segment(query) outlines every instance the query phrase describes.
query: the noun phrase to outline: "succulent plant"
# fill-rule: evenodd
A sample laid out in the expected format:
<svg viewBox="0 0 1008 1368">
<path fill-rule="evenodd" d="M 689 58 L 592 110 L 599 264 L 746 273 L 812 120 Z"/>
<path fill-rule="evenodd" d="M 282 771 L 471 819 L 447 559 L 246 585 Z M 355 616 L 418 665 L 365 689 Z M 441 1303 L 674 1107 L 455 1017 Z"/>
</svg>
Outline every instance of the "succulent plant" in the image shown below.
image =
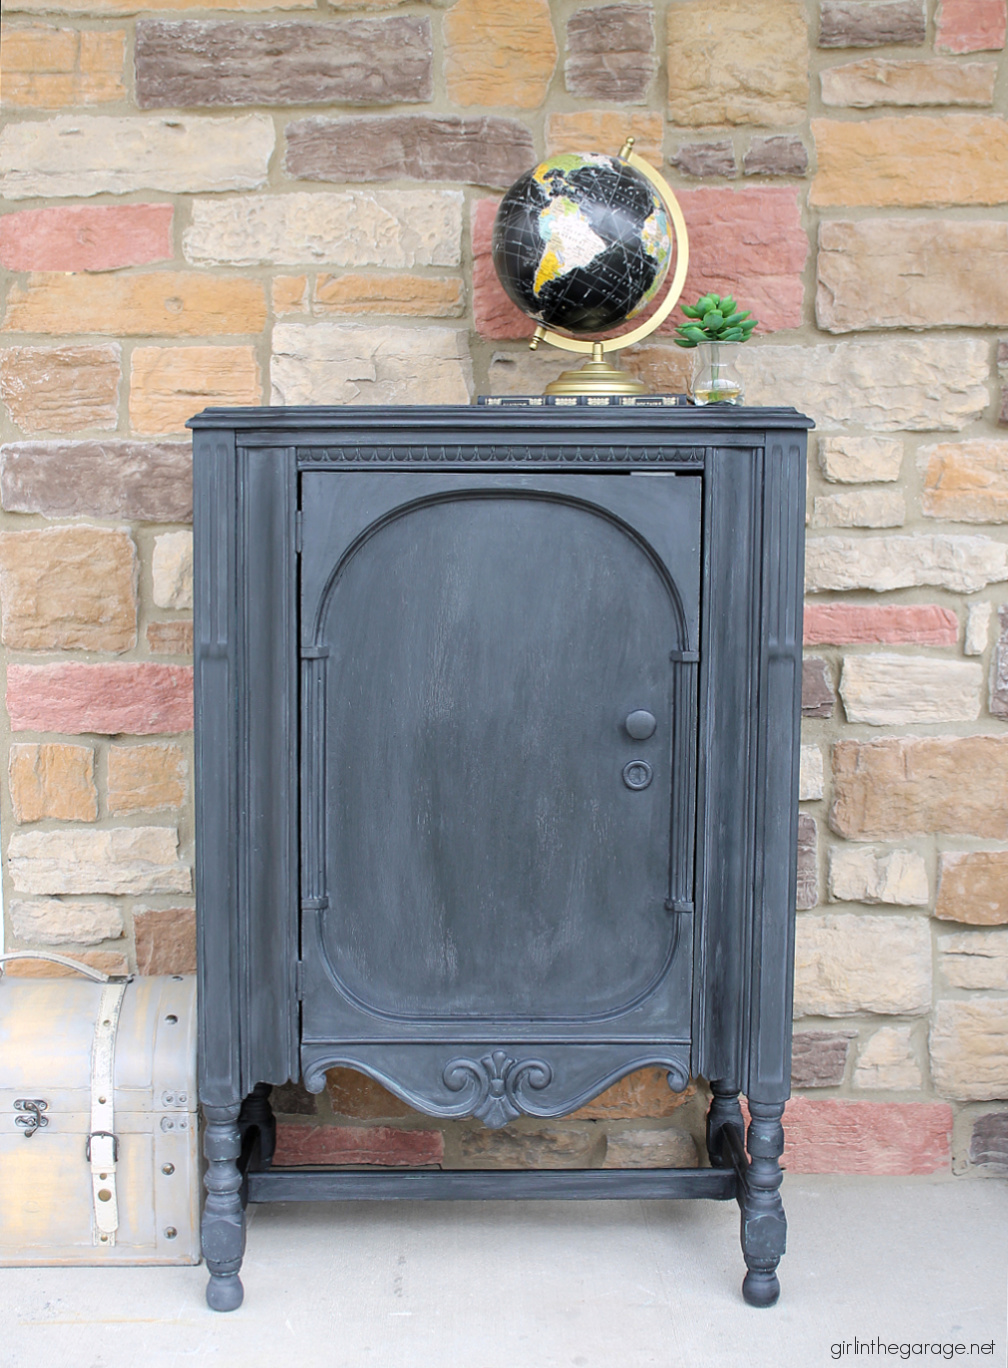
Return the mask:
<svg viewBox="0 0 1008 1368">
<path fill-rule="evenodd" d="M 694 306 L 682 305 L 682 311 L 688 321 L 677 327 L 676 344 L 689 349 L 708 342 L 744 342 L 749 338 L 758 321 L 750 316 L 749 311 L 740 311 L 732 297 L 709 293 L 702 296 Z"/>
</svg>

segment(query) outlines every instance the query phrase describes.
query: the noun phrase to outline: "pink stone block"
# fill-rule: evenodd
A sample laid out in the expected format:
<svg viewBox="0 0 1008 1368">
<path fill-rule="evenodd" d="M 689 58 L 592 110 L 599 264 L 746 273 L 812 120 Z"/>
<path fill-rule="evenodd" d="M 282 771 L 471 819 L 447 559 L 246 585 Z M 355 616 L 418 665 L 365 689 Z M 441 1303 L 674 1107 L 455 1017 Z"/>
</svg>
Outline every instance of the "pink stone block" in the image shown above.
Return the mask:
<svg viewBox="0 0 1008 1368">
<path fill-rule="evenodd" d="M 935 46 L 938 51 L 961 54 L 971 52 L 1000 50 L 1005 46 L 1007 21 L 1006 0 L 941 0 L 937 14 Z"/>
<path fill-rule="evenodd" d="M 172 240 L 173 207 L 169 204 L 96 205 L 63 206 L 19 211 L 0 218 L 0 263 L 11 271 L 100 271 L 170 259 L 173 255 Z"/>
<path fill-rule="evenodd" d="M 473 204 L 472 229 L 473 270 L 472 281 L 474 320 L 476 331 L 485 338 L 497 340 L 531 338 L 535 324 L 511 302 L 499 282 L 491 256 L 492 230 L 499 199 L 482 199 Z"/>
<path fill-rule="evenodd" d="M 13 731 L 55 732 L 65 734 L 146 735 L 185 732 L 193 727 L 193 667 L 141 663 L 67 664 L 38 666 L 16 665 L 8 666 L 6 701 Z"/>
<path fill-rule="evenodd" d="M 364 1127 L 281 1125 L 277 1126 L 276 1149 L 273 1162 L 277 1166 L 320 1165 L 367 1165 L 407 1167 L 441 1165 L 445 1145 L 440 1131 L 400 1129 L 386 1126 Z"/>
<path fill-rule="evenodd" d="M 944 1103 L 875 1103 L 832 1098 L 818 1099 L 795 1097 L 787 1105 L 784 1116 L 785 1148 L 781 1165 L 793 1173 L 839 1173 L 885 1175 L 948 1173 L 951 1167 L 950 1143 L 953 1117 L 951 1106 Z"/>
<path fill-rule="evenodd" d="M 806 604 L 804 612 L 804 640 L 806 645 L 843 645 L 864 643 L 909 644 L 947 646 L 957 645 L 959 637 L 959 623 L 954 611 L 935 605 L 900 605 L 866 606 L 842 603 Z"/>
</svg>

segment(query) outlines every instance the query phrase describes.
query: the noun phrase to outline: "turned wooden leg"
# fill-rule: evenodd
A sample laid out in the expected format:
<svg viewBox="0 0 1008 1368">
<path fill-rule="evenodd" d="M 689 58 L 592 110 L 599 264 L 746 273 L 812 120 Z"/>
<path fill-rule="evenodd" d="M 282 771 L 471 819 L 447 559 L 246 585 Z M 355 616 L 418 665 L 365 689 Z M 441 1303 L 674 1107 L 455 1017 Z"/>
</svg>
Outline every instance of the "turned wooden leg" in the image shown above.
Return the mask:
<svg viewBox="0 0 1008 1368">
<path fill-rule="evenodd" d="M 713 1096 L 707 1115 L 706 1136 L 707 1150 L 712 1167 L 730 1168 L 732 1164 L 731 1154 L 724 1144 L 723 1133 L 726 1129 L 734 1130 L 744 1147 L 745 1126 L 738 1098 L 738 1088 L 726 1082 L 716 1081 L 711 1083 Z"/>
<path fill-rule="evenodd" d="M 207 1194 L 202 1221 L 202 1246 L 210 1276 L 206 1292 L 207 1304 L 217 1312 L 238 1309 L 243 1299 L 243 1288 L 238 1275 L 245 1247 L 245 1218 L 240 1196 L 242 1177 L 237 1164 L 241 1149 L 241 1134 L 238 1123 L 239 1107 L 204 1107 L 207 1122 L 203 1144 L 207 1166 L 204 1183 Z"/>
<path fill-rule="evenodd" d="M 743 1283 L 743 1297 L 752 1306 L 771 1306 L 778 1298 L 781 1288 L 775 1271 L 786 1246 L 786 1219 L 779 1191 L 783 1176 L 778 1162 L 784 1146 L 782 1119 L 784 1103 L 759 1103 L 749 1099 L 750 1119 L 748 1133 L 749 1169 L 741 1204 L 741 1241 L 748 1272 Z"/>
<path fill-rule="evenodd" d="M 260 1158 L 263 1167 L 270 1165 L 275 1150 L 276 1136 L 276 1123 L 270 1103 L 271 1085 L 259 1083 L 254 1088 L 251 1094 L 244 1100 L 239 1117 L 239 1126 L 243 1134 L 250 1126 L 254 1126 L 259 1130 Z"/>
</svg>

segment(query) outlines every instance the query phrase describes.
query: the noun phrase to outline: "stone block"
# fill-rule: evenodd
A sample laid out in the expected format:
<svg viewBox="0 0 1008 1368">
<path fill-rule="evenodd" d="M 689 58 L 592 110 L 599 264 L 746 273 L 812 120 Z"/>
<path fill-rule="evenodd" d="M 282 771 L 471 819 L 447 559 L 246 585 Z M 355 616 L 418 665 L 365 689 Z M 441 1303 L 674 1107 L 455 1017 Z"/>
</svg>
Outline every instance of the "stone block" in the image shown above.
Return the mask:
<svg viewBox="0 0 1008 1368">
<path fill-rule="evenodd" d="M 8 863 L 14 889 L 21 894 L 82 894 L 105 893 L 123 894 L 190 893 L 192 880 L 190 867 L 177 858 L 178 834 L 174 827 L 132 827 L 107 830 L 74 830 L 20 831 L 12 833 L 8 846 Z"/>
<path fill-rule="evenodd" d="M 655 1067 L 638 1070 L 618 1081 L 569 1116 L 576 1120 L 593 1120 L 615 1118 L 655 1119 L 669 1117 L 697 1091 L 691 1083 L 684 1092 L 674 1092 L 669 1087 L 666 1070 Z"/>
<path fill-rule="evenodd" d="M 547 116 L 545 128 L 547 156 L 565 152 L 603 150 L 614 155 L 618 153 L 627 137 L 633 135 L 635 142 L 634 151 L 658 167 L 662 164 L 664 127 L 661 114 L 638 109 L 620 110 L 585 110 L 570 112 L 554 112 Z"/>
<path fill-rule="evenodd" d="M 150 11 L 163 11 L 164 0 L 9 0 L 10 11 L 31 12 L 36 11 L 91 15 L 133 15 Z M 315 7 L 307 0 L 214 0 L 214 9 L 222 11 L 255 11 L 265 9 L 283 10 Z M 201 0 L 174 0 L 173 9 L 177 11 L 206 8 Z M 349 0 L 332 0 L 334 9 L 342 7 Z"/>
<path fill-rule="evenodd" d="M 94 751 L 92 747 L 54 743 L 15 743 L 10 746 L 8 772 L 14 819 L 16 823 L 34 822 L 47 818 L 69 821 L 95 822 L 98 815 L 97 791 L 94 776 Z"/>
<path fill-rule="evenodd" d="M 902 490 L 870 490 L 864 489 L 815 496 L 809 525 L 817 527 L 854 527 L 877 528 L 900 526 L 905 522 L 906 514 L 905 498 Z"/>
<path fill-rule="evenodd" d="M 270 1103 L 275 1115 L 279 1116 L 300 1115 L 317 1115 L 318 1110 L 316 1098 L 306 1090 L 301 1082 L 288 1082 L 281 1085 L 273 1085 L 270 1095 Z"/>
<path fill-rule="evenodd" d="M 806 591 L 810 593 L 864 589 L 883 592 L 915 585 L 939 586 L 959 593 L 973 593 L 991 583 L 1008 580 L 1008 546 L 988 538 L 977 536 L 930 535 L 921 533 L 914 536 L 887 536 L 852 538 L 838 536 L 811 538 L 806 547 Z"/>
<path fill-rule="evenodd" d="M 277 1125 L 276 1148 L 272 1164 L 277 1167 L 322 1165 L 327 1166 L 440 1167 L 444 1156 L 443 1136 L 438 1130 L 402 1129 L 384 1126 L 356 1127 L 282 1124 Z"/>
<path fill-rule="evenodd" d="M 668 114 L 673 124 L 688 127 L 747 124 L 776 127 L 799 123 L 805 119 L 809 92 L 808 71 L 808 29 L 805 5 L 798 0 L 750 0 L 742 9 L 730 0 L 679 0 L 668 8 L 668 71 L 674 75 L 669 82 Z"/>
<path fill-rule="evenodd" d="M 129 407 L 130 423 L 135 433 L 155 435 L 184 432 L 187 419 L 206 405 L 238 406 L 259 404 L 262 400 L 262 381 L 255 349 L 252 345 L 225 346 L 134 347 L 131 360 Z"/>
<path fill-rule="evenodd" d="M 1004 48 L 1006 39 L 1006 0 L 940 0 L 937 9 L 935 43 L 936 50 L 959 54 L 980 51 L 998 51 Z"/>
<path fill-rule="evenodd" d="M 550 347 L 549 354 L 543 350 L 533 353 L 526 349 L 519 352 L 494 352 L 488 368 L 488 384 L 485 392 L 496 395 L 540 395 L 545 386 L 571 366 L 571 358 L 569 353 L 554 352 Z M 621 359 L 626 363 L 626 352 Z"/>
<path fill-rule="evenodd" d="M 807 603 L 804 612 L 804 645 L 891 644 L 908 644 L 942 646 L 955 646 L 958 641 L 959 624 L 955 612 L 937 605 L 885 605 L 873 606 L 844 603 Z"/>
<path fill-rule="evenodd" d="M 657 69 L 653 10 L 650 5 L 622 3 L 575 11 L 568 21 L 564 74 L 566 87 L 569 93 L 580 98 L 635 103 L 643 101 Z"/>
<path fill-rule="evenodd" d="M 531 133 L 525 125 L 513 119 L 492 116 L 465 118 L 454 115 L 367 115 L 336 119 L 316 117 L 295 122 L 287 126 L 285 168 L 289 176 L 304 180 L 364 182 L 409 179 L 424 181 L 462 181 L 474 184 L 505 188 L 536 161 Z"/>
<path fill-rule="evenodd" d="M 134 912 L 133 923 L 138 974 L 143 975 L 192 974 L 197 970 L 195 909 L 191 907 L 162 909 L 139 909 Z"/>
<path fill-rule="evenodd" d="M 870 483 L 895 481 L 899 479 L 903 457 L 903 443 L 900 439 L 839 435 L 819 436 L 817 446 L 819 467 L 827 481 L 839 483 Z"/>
<path fill-rule="evenodd" d="M 926 37 L 926 12 L 923 0 L 821 0 L 819 46 L 825 48 L 848 47 L 868 47 L 895 44 L 923 44 Z"/>
<path fill-rule="evenodd" d="M 1000 407 L 997 419 L 998 424 L 1002 426 L 1008 426 L 1008 343 L 1003 339 L 998 341 L 997 356 L 997 372 L 1000 383 L 1001 382 Z"/>
<path fill-rule="evenodd" d="M 964 205 L 998 205 L 1008 200 L 1008 123 L 999 117 L 951 112 L 940 116 L 907 114 L 852 121 L 812 119 L 811 126 L 816 145 L 818 169 L 813 180 L 809 200 L 812 206 L 930 207 Z"/>
<path fill-rule="evenodd" d="M 689 1168 L 698 1166 L 699 1160 L 695 1139 L 688 1132 L 672 1128 L 661 1130 L 629 1128 L 618 1130 L 610 1130 L 606 1138 L 606 1148 L 603 1168 L 635 1169 L 656 1168 Z"/>
<path fill-rule="evenodd" d="M 988 1112 L 976 1118 L 973 1125 L 970 1147 L 970 1160 L 973 1164 L 994 1169 L 1001 1172 L 1008 1172 L 1008 1111 Z"/>
<path fill-rule="evenodd" d="M 548 0 L 456 0 L 443 20 L 445 88 L 450 102 L 460 107 L 488 106 L 514 110 L 536 110 L 545 99 L 557 61 L 558 51 Z"/>
<path fill-rule="evenodd" d="M 958 431 L 984 416 L 990 401 L 987 385 L 990 372 L 989 343 L 980 339 L 957 339 L 953 349 L 944 338 L 893 337 L 884 341 L 853 338 L 839 342 L 795 345 L 751 344 L 742 349 L 738 366 L 746 381 L 746 402 L 752 404 L 794 404 L 825 429 L 861 425 L 875 433 L 913 431 Z"/>
<path fill-rule="evenodd" d="M 798 816 L 797 881 L 796 907 L 800 910 L 807 910 L 816 906 L 819 901 L 818 874 L 818 828 L 815 819 L 803 813 Z"/>
<path fill-rule="evenodd" d="M 136 98 L 140 108 L 182 108 L 263 104 L 273 106 L 392 104 L 429 101 L 433 93 L 433 54 L 430 18 L 413 15 L 314 23 L 297 20 L 237 22 L 141 20 L 136 24 L 135 51 Z"/>
<path fill-rule="evenodd" d="M 969 606 L 963 648 L 964 654 L 971 656 L 983 656 L 988 642 L 992 607 L 991 603 L 976 603 Z"/>
<path fill-rule="evenodd" d="M 902 60 L 868 58 L 823 70 L 820 76 L 822 100 L 826 106 L 864 108 L 884 106 L 991 106 L 998 66 L 991 62 L 961 63 L 946 59 Z"/>
<path fill-rule="evenodd" d="M 493 264 L 491 253 L 493 225 L 499 200 L 481 199 L 472 206 L 471 229 L 473 265 L 472 270 L 472 290 L 474 323 L 476 330 L 482 337 L 492 339 L 523 339 L 531 337 L 535 324 L 515 306 L 503 290 Z M 516 392 L 542 393 L 540 387 Z M 570 365 L 569 357 L 564 365 Z"/>
<path fill-rule="evenodd" d="M 854 1086 L 867 1090 L 902 1091 L 919 1092 L 923 1083 L 922 1072 L 914 1052 L 911 1026 L 889 1026 L 877 1029 L 859 1051 L 853 1078 Z"/>
<path fill-rule="evenodd" d="M 16 899 L 10 905 L 10 924 L 14 937 L 25 944 L 37 946 L 92 945 L 110 939 L 119 939 L 124 933 L 123 915 L 118 904 L 110 901 L 85 902 L 55 899 L 42 899 L 30 902 Z"/>
<path fill-rule="evenodd" d="M 876 218 L 856 221 L 828 220 L 819 224 L 816 311 L 819 328 L 834 333 L 878 328 L 995 327 L 1008 324 L 1008 224 L 997 222 L 964 222 L 934 219 L 915 221 Z M 944 263 L 941 271 L 933 270 L 936 261 Z"/>
<path fill-rule="evenodd" d="M 326 1087 L 333 1111 L 338 1115 L 366 1121 L 395 1119 L 418 1116 L 410 1106 L 367 1075 L 347 1068 L 335 1068 L 326 1073 Z"/>
<path fill-rule="evenodd" d="M 906 836 L 940 833 L 968 835 L 986 839 L 1008 840 L 1008 737 L 979 735 L 956 737 L 895 737 L 869 741 L 844 740 L 834 744 L 832 761 L 834 802 L 829 823 L 839 835 L 855 840 L 896 839 Z"/>
<path fill-rule="evenodd" d="M 660 343 L 651 343 L 634 346 L 621 353 L 621 362 L 626 369 L 645 382 L 650 392 L 658 394 L 687 394 L 694 353 L 690 350 Z"/>
<path fill-rule="evenodd" d="M 907 1015 L 925 1015 L 931 1008 L 932 960 L 931 935 L 927 920 L 921 916 L 812 912 L 797 918 L 794 1010 L 796 1016 L 845 1016 L 860 1012 Z M 892 973 L 892 965 L 899 964 L 899 975 Z"/>
<path fill-rule="evenodd" d="M 988 1101 L 1008 1097 L 1008 999 L 1001 997 L 972 997 L 968 999 L 942 1000 L 935 1005 L 929 1042 L 933 1083 L 939 1095 L 959 1101 Z"/>
<path fill-rule="evenodd" d="M 796 135 L 782 134 L 763 137 L 754 137 L 750 147 L 743 159 L 743 171 L 745 175 L 790 176 L 806 176 L 809 164 L 808 152 L 801 138 Z"/>
<path fill-rule="evenodd" d="M 939 883 L 934 915 L 940 919 L 981 926 L 994 925 L 1008 925 L 1008 851 L 942 851 L 939 856 Z"/>
<path fill-rule="evenodd" d="M 43 121 L 10 123 L 0 131 L 0 193 L 10 199 L 75 197 L 152 190 L 185 194 L 253 189 L 265 184 L 275 139 L 273 120 L 263 113 L 232 117 L 189 116 L 174 114 L 163 116 L 59 116 Z"/>
<path fill-rule="evenodd" d="M 68 345 L 52 347 L 17 346 L 0 349 L 0 395 L 10 419 L 25 433 L 75 433 L 89 429 L 104 431 L 116 429 L 118 421 L 118 396 L 122 374 L 120 345 L 114 343 L 101 345 Z"/>
<path fill-rule="evenodd" d="M 191 619 L 183 621 L 152 622 L 147 625 L 146 638 L 149 651 L 153 654 L 193 656 L 193 623 Z"/>
<path fill-rule="evenodd" d="M 272 404 L 381 404 L 412 403 L 435 404 L 468 403 L 473 385 L 466 333 L 454 329 L 431 327 L 419 330 L 389 325 L 362 326 L 326 321 L 311 324 L 279 323 L 274 327 L 271 369 Z"/>
<path fill-rule="evenodd" d="M 923 473 L 924 481 L 920 507 L 925 516 L 963 522 L 1008 523 L 1008 439 L 978 438 L 959 443 L 942 443 L 921 447 L 918 453 L 918 467 Z"/>
<path fill-rule="evenodd" d="M 991 674 L 989 704 L 991 713 L 997 717 L 1008 718 L 1008 605 L 1002 604 L 998 611 L 999 633 L 991 664 Z"/>
<path fill-rule="evenodd" d="M 792 1060 L 791 1079 L 792 1087 L 801 1089 L 839 1086 L 843 1082 L 852 1041 L 857 1033 L 853 1030 L 826 1031 L 821 1029 L 795 1032 L 792 1042 Z"/>
<path fill-rule="evenodd" d="M 192 533 L 187 531 L 177 531 L 155 537 L 152 558 L 153 599 L 156 606 L 161 608 L 193 610 L 193 544 Z"/>
<path fill-rule="evenodd" d="M 77 524 L 0 533 L 0 598 L 2 602 L 2 641 L 12 650 L 87 650 L 119 653 L 131 649 L 137 642 L 137 593 L 138 563 L 135 545 L 127 531 Z"/>
<path fill-rule="evenodd" d="M 78 970 L 67 966 L 40 960 L 25 960 L 12 962 L 4 966 L 6 976 L 27 978 L 78 977 Z M 83 962 L 109 975 L 124 976 L 130 972 L 129 965 L 126 955 L 120 952 L 88 950 L 82 951 L 75 951 L 72 956 L 74 960 Z"/>
<path fill-rule="evenodd" d="M 91 664 L 8 665 L 6 701 L 13 731 L 49 731 L 67 734 L 151 735 L 189 731 L 193 724 L 193 667 L 139 663 Z"/>
<path fill-rule="evenodd" d="M 980 713 L 983 672 L 980 663 L 930 657 L 875 653 L 863 655 L 848 655 L 844 659 L 839 688 L 848 721 L 877 726 L 966 721 L 974 721 Z"/>
<path fill-rule="evenodd" d="M 485 1128 L 464 1131 L 458 1138 L 459 1167 L 495 1169 L 559 1169 L 600 1167 L 605 1149 L 605 1135 L 600 1127 L 539 1124 L 527 1127 L 509 1126 L 498 1131 Z"/>
<path fill-rule="evenodd" d="M 950 986 L 973 990 L 1008 991 L 1008 930 L 974 931 L 939 937 L 938 945 L 940 966 Z"/>
<path fill-rule="evenodd" d="M 800 749 L 799 801 L 809 801 L 822 799 L 824 795 L 824 771 L 822 750 L 816 745 L 802 745 Z"/>
<path fill-rule="evenodd" d="M 428 318 L 462 316 L 465 306 L 462 279 L 450 277 L 428 277 L 409 274 L 385 275 L 353 273 L 339 276 L 319 275 L 312 297 L 313 314 L 412 316 Z"/>
<path fill-rule="evenodd" d="M 682 144 L 674 156 L 669 157 L 669 164 L 685 174 L 699 178 L 706 177 L 722 177 L 733 178 L 738 174 L 734 148 L 730 139 Z"/>
<path fill-rule="evenodd" d="M 785 1147 L 782 1162 L 789 1173 L 844 1173 L 887 1176 L 951 1172 L 951 1136 L 953 1117 L 951 1106 L 940 1103 L 881 1103 L 829 1098 L 793 1098 L 786 1108 L 784 1119 Z"/>
<path fill-rule="evenodd" d="M 74 30 L 45 25 L 14 29 L 9 20 L 0 40 L 0 65 L 3 71 L 5 107 L 10 108 L 56 109 L 69 106 L 92 105 L 122 100 L 126 95 L 124 76 L 126 33 L 122 29 Z"/>
<path fill-rule="evenodd" d="M 930 894 L 926 865 L 922 855 L 909 850 L 894 850 L 880 853 L 862 846 L 843 845 L 831 848 L 829 855 L 829 891 L 831 900 L 837 901 L 908 906 L 927 906 Z"/>
<path fill-rule="evenodd" d="M 832 716 L 835 703 L 835 694 L 826 661 L 818 657 L 810 657 L 803 660 L 802 677 L 802 717 L 812 717 L 827 718 Z"/>
<path fill-rule="evenodd" d="M 198 265 L 251 266 L 261 264 L 313 263 L 341 269 L 374 266 L 405 269 L 428 266 L 458 266 L 461 260 L 462 192 L 415 189 L 277 194 L 193 201 L 191 223 L 182 236 L 185 258 Z"/>
<path fill-rule="evenodd" d="M 112 745 L 108 752 L 108 811 L 115 815 L 178 809 L 184 804 L 187 794 L 187 767 L 182 747 L 171 743 L 137 745 Z"/>
<path fill-rule="evenodd" d="M 0 264 L 12 271 L 104 271 L 168 260 L 173 256 L 172 231 L 174 209 L 171 204 L 134 204 L 112 205 L 70 205 L 18 211 L 0 217 Z"/>
<path fill-rule="evenodd" d="M 86 516 L 152 522 L 192 522 L 192 460 L 190 442 L 144 442 L 110 439 L 104 440 L 12 443 L 0 447 L 0 501 L 6 512 L 40 514 L 48 518 Z"/>
<path fill-rule="evenodd" d="M 306 274 L 296 276 L 275 276 L 271 283 L 271 303 L 274 316 L 278 317 L 293 313 L 308 313 L 310 309 L 309 298 L 309 279 Z"/>
</svg>

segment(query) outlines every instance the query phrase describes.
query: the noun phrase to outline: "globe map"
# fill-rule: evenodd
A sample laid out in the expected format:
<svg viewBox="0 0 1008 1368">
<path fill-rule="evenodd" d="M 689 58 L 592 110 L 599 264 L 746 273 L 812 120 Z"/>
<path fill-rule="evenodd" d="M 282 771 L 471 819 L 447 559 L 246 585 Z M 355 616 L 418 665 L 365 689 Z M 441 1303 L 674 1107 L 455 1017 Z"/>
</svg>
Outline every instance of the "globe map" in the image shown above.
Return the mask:
<svg viewBox="0 0 1008 1368">
<path fill-rule="evenodd" d="M 609 329 L 639 313 L 659 290 L 672 258 L 672 236 L 666 208 L 648 179 L 625 161 L 605 154 L 573 153 L 554 156 L 515 181 L 499 206 L 493 229 L 492 258 L 503 288 L 520 310 L 541 324 L 574 332 L 597 332 Z"/>
</svg>

